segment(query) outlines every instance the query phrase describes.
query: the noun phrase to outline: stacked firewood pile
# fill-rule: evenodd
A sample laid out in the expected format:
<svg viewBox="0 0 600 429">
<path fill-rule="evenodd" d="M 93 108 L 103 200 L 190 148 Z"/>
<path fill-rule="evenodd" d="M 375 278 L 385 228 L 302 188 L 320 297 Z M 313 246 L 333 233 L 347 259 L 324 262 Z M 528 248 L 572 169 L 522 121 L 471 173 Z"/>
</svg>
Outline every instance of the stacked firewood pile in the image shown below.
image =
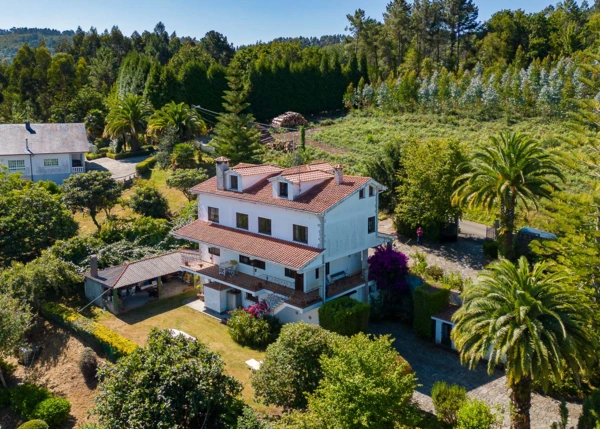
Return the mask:
<svg viewBox="0 0 600 429">
<path fill-rule="evenodd" d="M 292 152 L 296 150 L 296 146 L 297 146 L 295 141 L 284 141 L 274 140 L 268 144 L 268 146 L 278 151 L 282 151 L 286 153 Z"/>
<path fill-rule="evenodd" d="M 282 128 L 280 127 L 289 128 L 296 127 L 306 125 L 308 124 L 307 120 L 300 114 L 296 112 L 287 112 L 280 115 L 273 119 L 271 125 L 276 128 Z"/>
<path fill-rule="evenodd" d="M 259 139 L 261 144 L 267 144 L 273 142 L 274 140 L 272 136 L 267 127 L 261 126 L 260 125 L 256 128 L 260 131 L 260 135 Z"/>
</svg>

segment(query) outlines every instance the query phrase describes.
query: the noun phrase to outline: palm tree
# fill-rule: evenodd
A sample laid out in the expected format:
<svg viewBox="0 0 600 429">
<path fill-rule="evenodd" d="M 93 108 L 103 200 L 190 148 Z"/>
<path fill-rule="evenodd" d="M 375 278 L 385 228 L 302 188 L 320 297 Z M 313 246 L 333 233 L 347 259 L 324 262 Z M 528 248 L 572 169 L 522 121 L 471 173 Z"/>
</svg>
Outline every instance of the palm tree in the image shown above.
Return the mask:
<svg viewBox="0 0 600 429">
<path fill-rule="evenodd" d="M 207 133 L 206 125 L 197 112 L 182 102 L 178 104 L 172 101 L 160 109 L 154 112 L 150 118 L 148 125 L 148 130 L 149 134 L 160 134 L 169 128 L 176 129 L 178 140 L 180 142 L 189 140 Z"/>
<path fill-rule="evenodd" d="M 539 143 L 520 133 L 505 132 L 489 138 L 491 145 L 478 150 L 460 167 L 466 173 L 457 178 L 455 182 L 460 185 L 453 194 L 453 202 L 466 204 L 470 208 L 477 206 L 489 210 L 496 206 L 500 206 L 500 234 L 504 252 L 512 253 L 515 222 L 515 211 L 519 201 L 529 210 L 529 204 L 533 204 L 536 209 L 541 198 L 549 198 L 553 190 L 558 189 L 554 179 L 565 180 L 563 175 L 553 154 L 543 149 Z"/>
<path fill-rule="evenodd" d="M 131 151 L 136 151 L 140 150 L 139 139 L 139 135 L 145 133 L 147 125 L 147 121 L 152 111 L 152 106 L 142 96 L 131 94 L 125 94 L 122 98 L 118 98 L 113 101 L 111 105 L 110 110 L 106 118 L 105 135 L 111 138 L 121 138 L 128 139 L 131 147 Z"/>
<path fill-rule="evenodd" d="M 506 367 L 507 384 L 511 391 L 511 429 L 528 429 L 530 425 L 529 413 L 531 402 L 532 383 L 536 381 L 547 387 L 550 375 L 561 380 L 567 370 L 571 372 L 576 381 L 590 369 L 595 355 L 595 334 L 590 327 L 591 307 L 585 294 L 569 286 L 567 273 L 554 270 L 549 273 L 550 263 L 538 263 L 531 270 L 525 257 L 521 257 L 516 265 L 505 259 L 495 262 L 480 274 L 476 283 L 466 288 L 462 294 L 463 306 L 454 314 L 453 321 L 457 324 L 452 331 L 452 338 L 460 353 L 461 363 L 473 369 L 481 359 L 488 358 L 488 370 L 490 374 L 498 364 L 504 363 Z"/>
</svg>

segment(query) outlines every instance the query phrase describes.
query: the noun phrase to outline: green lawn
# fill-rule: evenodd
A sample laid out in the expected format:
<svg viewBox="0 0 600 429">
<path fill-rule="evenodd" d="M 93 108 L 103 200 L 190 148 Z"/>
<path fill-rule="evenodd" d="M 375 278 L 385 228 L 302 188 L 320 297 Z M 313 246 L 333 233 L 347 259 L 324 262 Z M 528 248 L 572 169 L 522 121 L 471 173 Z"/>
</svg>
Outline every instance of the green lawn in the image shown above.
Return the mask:
<svg viewBox="0 0 600 429">
<path fill-rule="evenodd" d="M 248 404 L 264 412 L 275 412 L 274 408 L 268 408 L 252 399 L 253 391 L 250 385 L 250 369 L 246 366 L 245 361 L 250 359 L 263 360 L 264 352 L 240 346 L 231 339 L 226 327 L 217 320 L 181 304 L 184 299 L 194 296 L 195 291 L 191 291 L 181 295 L 155 302 L 117 317 L 108 312 L 96 311 L 96 321 L 110 328 L 140 345 L 145 345 L 148 334 L 152 328 L 173 328 L 181 330 L 197 338 L 205 343 L 215 352 L 219 353 L 226 364 L 227 372 L 244 384 L 243 397 Z"/>
</svg>

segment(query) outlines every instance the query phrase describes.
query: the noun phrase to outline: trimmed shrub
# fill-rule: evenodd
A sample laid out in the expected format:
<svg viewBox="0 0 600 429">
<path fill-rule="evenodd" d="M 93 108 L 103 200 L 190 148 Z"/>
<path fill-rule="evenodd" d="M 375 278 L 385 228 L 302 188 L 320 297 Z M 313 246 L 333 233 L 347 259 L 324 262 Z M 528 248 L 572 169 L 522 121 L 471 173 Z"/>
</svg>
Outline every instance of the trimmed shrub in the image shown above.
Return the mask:
<svg viewBox="0 0 600 429">
<path fill-rule="evenodd" d="M 137 163 L 135 168 L 136 172 L 139 176 L 141 176 L 149 172 L 156 164 L 157 160 L 155 156 L 152 156 L 141 162 Z"/>
<path fill-rule="evenodd" d="M 361 302 L 349 297 L 340 297 L 324 304 L 318 309 L 320 326 L 331 331 L 342 335 L 351 336 L 361 332 L 367 333 L 371 306 L 369 304 Z"/>
<path fill-rule="evenodd" d="M 108 156 L 106 152 L 103 153 L 101 152 L 95 152 L 97 153 L 91 152 L 87 152 L 89 153 L 85 153 L 85 156 L 86 160 L 90 161 L 101 158 Z"/>
<path fill-rule="evenodd" d="M 483 252 L 486 257 L 493 260 L 498 259 L 499 249 L 499 244 L 495 241 L 485 241 L 483 245 Z"/>
<path fill-rule="evenodd" d="M 438 282 L 442 280 L 445 274 L 443 269 L 440 267 L 436 265 L 431 265 L 426 268 L 424 273 L 425 277 L 435 282 Z"/>
<path fill-rule="evenodd" d="M 129 152 L 123 152 L 117 153 L 107 152 L 106 156 L 112 159 L 118 160 L 141 156 L 149 155 L 152 153 L 146 150 L 139 150 L 141 151 Z"/>
<path fill-rule="evenodd" d="M 456 385 L 448 385 L 447 383 L 438 381 L 433 386 L 431 392 L 431 396 L 438 418 L 452 426 L 456 424 L 458 411 L 466 400 L 466 388 Z"/>
<path fill-rule="evenodd" d="M 30 383 L 25 383 L 12 389 L 11 390 L 11 408 L 20 415 L 26 418 L 30 418 L 38 405 L 41 402 L 52 397 L 51 393 L 47 389 Z"/>
<path fill-rule="evenodd" d="M 579 419 L 577 427 L 579 429 L 593 429 L 597 428 L 600 423 L 600 390 L 597 389 L 592 391 L 591 395 L 583 401 L 583 406 L 582 413 Z"/>
<path fill-rule="evenodd" d="M 435 287 L 425 283 L 415 289 L 413 297 L 414 307 L 414 327 L 415 331 L 421 338 L 432 339 L 433 323 L 431 317 L 446 307 L 449 303 L 450 289 Z"/>
<path fill-rule="evenodd" d="M 96 346 L 104 351 L 109 359 L 115 361 L 120 357 L 128 355 L 138 347 L 136 344 L 117 333 L 87 318 L 65 306 L 57 303 L 48 302 L 42 306 L 42 312 L 44 316 L 64 327 L 91 344 Z"/>
<path fill-rule="evenodd" d="M 44 400 L 39 403 L 32 413 L 31 417 L 45 421 L 51 429 L 59 426 L 67 420 L 71 409 L 71 404 L 67 399 L 55 397 Z"/>
<path fill-rule="evenodd" d="M 16 429 L 49 429 L 49 425 L 44 421 L 35 419 L 37 420 L 31 420 L 23 424 Z"/>
<path fill-rule="evenodd" d="M 97 357 L 92 348 L 86 347 L 83 351 L 80 358 L 79 363 L 79 367 L 83 375 L 86 380 L 91 381 L 95 380 L 98 367 Z"/>
<path fill-rule="evenodd" d="M 277 338 L 281 329 L 281 323 L 276 317 L 269 315 L 263 315 L 256 317 L 244 309 L 237 309 L 230 313 L 231 317 L 227 323 L 229 333 L 234 341 L 242 345 L 262 348 L 274 342 Z"/>
<path fill-rule="evenodd" d="M 496 418 L 490 408 L 485 402 L 478 400 L 470 400 L 465 401 L 457 413 L 457 420 L 456 429 L 490 429 L 496 424 Z"/>
</svg>

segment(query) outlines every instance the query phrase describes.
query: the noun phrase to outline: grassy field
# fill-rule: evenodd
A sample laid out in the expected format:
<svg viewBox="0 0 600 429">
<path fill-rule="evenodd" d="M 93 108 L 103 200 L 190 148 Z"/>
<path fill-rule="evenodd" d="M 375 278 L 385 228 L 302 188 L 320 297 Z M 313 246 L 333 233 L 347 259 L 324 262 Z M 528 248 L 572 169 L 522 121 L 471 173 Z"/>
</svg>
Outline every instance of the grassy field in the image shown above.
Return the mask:
<svg viewBox="0 0 600 429">
<path fill-rule="evenodd" d="M 181 211 L 185 207 L 188 202 L 183 193 L 177 190 L 167 187 L 166 181 L 172 171 L 168 170 L 162 170 L 156 167 L 151 173 L 143 178 L 152 182 L 168 200 L 171 213 L 175 215 Z M 82 236 L 89 236 L 95 233 L 97 229 L 89 216 L 81 213 L 77 213 L 74 218 L 78 223 L 80 228 L 78 233 Z M 121 218 L 133 217 L 137 216 L 131 209 L 124 204 L 117 204 L 110 213 Z M 122 200 L 127 201 L 130 197 L 133 191 L 130 187 L 122 194 Z M 102 224 L 106 218 L 104 211 L 97 216 L 98 223 Z"/>
<path fill-rule="evenodd" d="M 140 345 L 145 345 L 148 334 L 152 328 L 175 328 L 190 334 L 207 344 L 211 350 L 220 354 L 226 364 L 227 372 L 238 380 L 244 384 L 243 396 L 245 401 L 255 408 L 264 412 L 275 412 L 275 410 L 253 401 L 253 391 L 250 385 L 250 371 L 244 362 L 250 359 L 263 360 L 264 352 L 240 346 L 231 339 L 226 327 L 217 320 L 181 304 L 183 300 L 194 295 L 195 290 L 181 295 L 161 300 L 116 317 L 110 313 L 96 310 L 96 318 L 98 322 L 112 329 Z"/>
</svg>

